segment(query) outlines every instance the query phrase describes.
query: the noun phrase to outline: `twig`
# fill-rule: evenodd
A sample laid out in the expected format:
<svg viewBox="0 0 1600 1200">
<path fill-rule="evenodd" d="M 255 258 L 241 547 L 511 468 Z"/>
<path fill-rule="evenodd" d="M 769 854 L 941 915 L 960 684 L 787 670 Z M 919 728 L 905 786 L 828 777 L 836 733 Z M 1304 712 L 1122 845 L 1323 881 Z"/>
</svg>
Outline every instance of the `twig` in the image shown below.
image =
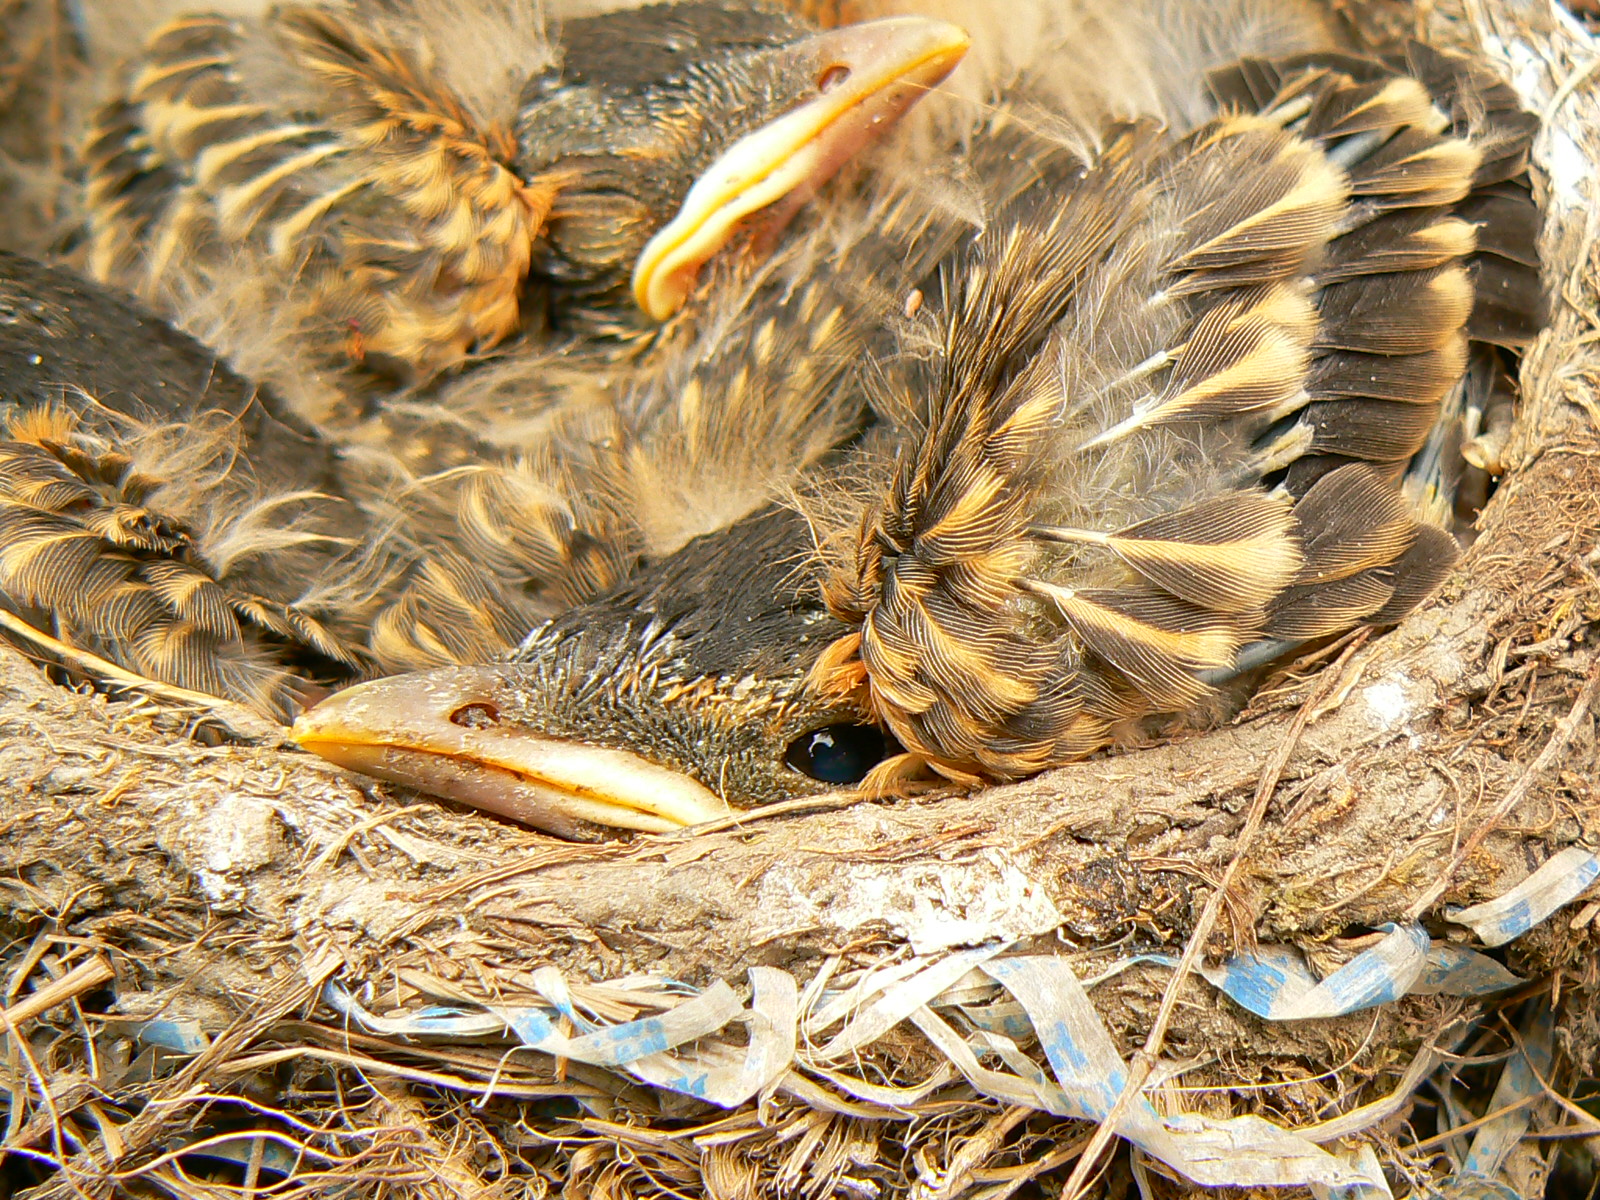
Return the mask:
<svg viewBox="0 0 1600 1200">
<path fill-rule="evenodd" d="M 1234 854 L 1206 902 L 1164 993 L 1158 1013 L 1143 1048 L 1134 1055 L 1127 1079 L 1113 1107 L 1099 1125 L 1061 1194 L 1074 1200 L 1083 1195 L 1102 1152 L 1116 1134 L 1117 1124 L 1132 1106 L 1152 1072 L 1183 985 L 1192 972 L 1227 900 L 1231 886 L 1263 821 L 1275 788 L 1306 727 L 1342 676 L 1342 670 L 1358 647 L 1353 645 L 1323 672 L 1316 689 L 1304 700 L 1291 725 L 1262 772 Z"/>
<path fill-rule="evenodd" d="M 656 844 L 699 838 L 707 834 L 748 826 L 752 824 L 783 816 L 840 809 L 854 806 L 870 798 L 859 792 L 845 791 L 813 796 L 807 796 L 735 812 L 681 832 L 677 831 L 656 836 L 650 844 Z"/>
<path fill-rule="evenodd" d="M 1505 818 L 1526 796 L 1538 779 L 1566 749 L 1600 692 L 1600 658 L 1591 665 L 1588 677 L 1566 717 L 1562 718 L 1545 746 L 1489 815 L 1462 844 L 1439 877 L 1407 911 L 1408 918 L 1414 921 L 1429 910 L 1448 888 L 1455 874 Z"/>
<path fill-rule="evenodd" d="M 0 1021 L 14 1027 L 80 995 L 90 991 L 114 978 L 114 969 L 105 957 L 98 955 L 76 967 L 61 978 L 42 987 L 17 1003 L 4 1009 Z"/>
<path fill-rule="evenodd" d="M 944 1179 L 937 1187 L 926 1193 L 926 1200 L 953 1200 L 963 1194 L 973 1181 L 973 1172 L 1000 1148 L 1008 1134 L 1037 1110 L 1025 1105 L 1012 1105 L 989 1118 L 980 1129 L 964 1140 L 952 1156 L 943 1173 Z"/>
<path fill-rule="evenodd" d="M 991 1189 L 978 1193 L 976 1200 L 1005 1200 L 1034 1179 L 1056 1168 L 1080 1154 L 1088 1143 L 1087 1137 L 1073 1140 L 1057 1147 L 1041 1157 L 1026 1163 L 1017 1169 L 1011 1178 Z"/>
<path fill-rule="evenodd" d="M 264 1051 L 217 1064 L 217 1074 L 237 1075 L 287 1062 L 303 1059 L 351 1068 L 368 1075 L 386 1075 L 475 1097 L 483 1094 L 483 1083 L 460 1076 L 414 1068 L 364 1055 L 350 1054 L 313 1046 L 296 1046 Z M 593 1087 L 578 1081 L 563 1085 L 510 1083 L 503 1082 L 496 1085 L 495 1098 L 530 1100 L 599 1095 Z M 190 1103 L 193 1097 L 181 1094 L 178 1099 L 161 1103 Z"/>
<path fill-rule="evenodd" d="M 1452 1139 L 1473 1131 L 1493 1121 L 1519 1111 L 1546 1098 L 1542 1095 L 1526 1096 L 1465 1123 L 1453 1127 L 1443 1132 L 1409 1144 L 1405 1148 L 1412 1153 L 1425 1151 Z"/>
</svg>

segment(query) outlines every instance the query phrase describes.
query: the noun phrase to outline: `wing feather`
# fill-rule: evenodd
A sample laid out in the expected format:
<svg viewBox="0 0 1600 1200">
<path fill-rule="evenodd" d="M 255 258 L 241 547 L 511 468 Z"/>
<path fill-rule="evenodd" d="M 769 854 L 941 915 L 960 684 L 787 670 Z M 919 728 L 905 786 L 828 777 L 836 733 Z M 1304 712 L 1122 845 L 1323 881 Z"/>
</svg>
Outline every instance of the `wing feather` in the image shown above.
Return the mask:
<svg viewBox="0 0 1600 1200">
<path fill-rule="evenodd" d="M 915 755 L 953 779 L 1013 777 L 1097 749 L 1127 717 L 1194 708 L 1258 638 L 1301 641 L 1403 616 L 1438 584 L 1454 559 L 1454 539 L 1418 519 L 1400 479 L 1461 388 L 1478 323 L 1513 345 L 1539 306 L 1522 172 L 1529 128 L 1499 85 L 1446 58 L 1414 50 L 1411 60 L 1385 63 L 1327 55 L 1243 62 L 1212 77 L 1223 112 L 1184 137 L 1137 125 L 1118 129 L 1041 215 L 1025 193 L 945 269 L 933 347 L 906 375 L 890 411 L 908 414 L 897 464 L 879 497 L 864 497 L 822 588 L 831 610 L 851 630 L 817 663 L 811 686 L 854 701 Z M 1504 315 L 1480 299 L 1487 283 L 1504 295 Z"/>
</svg>

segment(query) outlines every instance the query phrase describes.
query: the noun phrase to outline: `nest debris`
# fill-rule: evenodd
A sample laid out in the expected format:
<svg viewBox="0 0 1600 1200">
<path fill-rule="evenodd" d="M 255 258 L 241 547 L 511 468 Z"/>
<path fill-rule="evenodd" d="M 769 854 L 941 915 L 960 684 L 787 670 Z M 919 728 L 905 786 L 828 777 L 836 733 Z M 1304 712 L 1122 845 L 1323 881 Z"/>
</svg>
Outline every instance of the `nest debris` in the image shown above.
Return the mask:
<svg viewBox="0 0 1600 1200">
<path fill-rule="evenodd" d="M 774 968 L 798 981 L 807 1013 L 854 983 L 990 943 L 1063 960 L 1082 978 L 1135 949 L 1222 958 L 1264 944 L 1297 945 L 1323 975 L 1370 947 L 1386 922 L 1417 920 L 1444 939 L 1452 907 L 1496 898 L 1565 847 L 1600 846 L 1596 727 L 1600 661 L 1600 45 L 1543 0 L 1469 0 L 1437 6 L 1430 34 L 1489 57 L 1548 122 L 1537 151 L 1557 314 L 1524 365 L 1523 403 L 1504 478 L 1472 551 L 1443 595 L 1393 633 L 1286 672 L 1232 727 L 962 798 L 770 816 L 707 835 L 577 847 L 362 781 L 290 749 L 275 728 L 230 710 L 129 690 L 108 696 L 58 687 L 18 652 L 0 650 L 0 827 L 7 1111 L 0 1185 L 18 1196 L 663 1196 L 940 1197 L 1054 1194 L 1070 1183 L 1100 1194 L 1192 1195 L 1197 1189 L 1143 1154 L 1104 1154 L 1091 1126 L 976 1092 L 920 1026 L 897 1021 L 847 1054 L 819 1054 L 838 1026 L 822 1026 L 778 1085 L 729 1110 L 642 1083 L 624 1071 L 521 1049 L 507 1032 L 441 1039 L 364 1027 L 329 999 L 340 993 L 399 1023 L 429 1010 L 546 1009 L 554 969 L 580 1018 L 612 1024 L 664 1015 L 715 984 Z M 1529 1029 L 1548 1016 L 1554 1090 L 1600 1072 L 1600 901 L 1590 892 L 1499 955 L 1528 984 L 1487 1000 L 1418 995 L 1324 1021 L 1266 1022 L 1167 966 L 1132 966 L 1090 988 L 1095 1007 L 1120 1054 L 1155 1070 L 1162 1103 L 1221 1118 L 1254 1113 L 1293 1130 L 1393 1098 L 1346 1146 L 1370 1146 L 1396 1186 L 1421 1191 L 1460 1164 L 1463 1123 L 1489 1115 L 1487 1093 Z M 54 5 L 0 0 L 12 41 L 0 68 L 0 92 L 19 106 L 49 104 L 47 61 L 66 71 Z M 1562 1139 L 1600 1130 L 1592 1114 L 1538 1092 L 1521 1103 Z M 1547 1139 L 1522 1145 L 1504 1167 L 1523 1195 L 1540 1195 L 1553 1162 Z M 1407 1071 L 1433 1047 L 1454 1048 L 1454 1064 L 1421 1089 Z M 11 159 L 51 152 L 46 140 L 3 147 Z"/>
</svg>

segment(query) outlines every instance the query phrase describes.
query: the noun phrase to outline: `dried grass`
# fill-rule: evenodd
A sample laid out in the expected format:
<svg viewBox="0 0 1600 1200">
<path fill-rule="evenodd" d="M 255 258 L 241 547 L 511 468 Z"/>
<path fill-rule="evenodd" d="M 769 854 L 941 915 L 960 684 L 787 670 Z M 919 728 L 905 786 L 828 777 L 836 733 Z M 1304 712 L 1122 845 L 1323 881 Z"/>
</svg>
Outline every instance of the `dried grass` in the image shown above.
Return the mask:
<svg viewBox="0 0 1600 1200">
<path fill-rule="evenodd" d="M 834 1062 L 803 1044 L 800 1065 L 762 1099 L 727 1112 L 602 1069 L 530 1052 L 504 1037 L 434 1040 L 364 1032 L 325 1003 L 332 978 L 377 1012 L 413 1013 L 432 1004 L 541 1004 L 539 968 L 560 968 L 582 1010 L 608 1022 L 655 1014 L 698 988 L 768 965 L 840 988 L 883 966 L 995 938 L 1070 960 L 1080 977 L 1133 948 L 1213 956 L 1260 942 L 1292 942 L 1326 970 L 1349 958 L 1381 923 L 1418 918 L 1443 937 L 1447 908 L 1496 896 L 1565 845 L 1600 844 L 1594 700 L 1600 679 L 1600 186 L 1600 48 L 1542 2 L 1468 0 L 1433 14 L 1434 31 L 1483 51 L 1552 122 L 1538 153 L 1551 215 L 1546 249 L 1561 294 L 1554 325 L 1527 360 L 1510 472 L 1486 513 L 1479 541 L 1442 597 L 1395 632 L 1279 679 L 1234 727 L 959 799 L 784 814 L 703 836 L 579 847 L 387 791 L 291 751 L 272 727 L 165 696 L 76 694 L 49 682 L 18 653 L 0 650 L 0 877 L 7 1112 L 0 1186 L 37 1199 L 112 1195 L 224 1197 L 842 1196 L 999 1197 L 1082 1186 L 1087 1194 L 1191 1194 L 1151 1161 L 1100 1149 L 1089 1127 L 979 1096 L 908 1023 Z M 1403 1184 L 1443 1174 L 1453 1125 L 1484 1116 L 1450 1080 L 1493 1083 L 1530 996 L 1557 1016 L 1555 1090 L 1600 1069 L 1600 902 L 1579 903 L 1505 949 L 1504 961 L 1531 983 L 1491 1003 L 1417 996 L 1349 1017 L 1285 1024 L 1254 1019 L 1194 978 L 1134 967 L 1093 988 L 1094 1003 L 1136 1073 L 1188 1066 L 1157 1092 L 1183 1108 L 1307 1127 L 1394 1096 L 1384 1116 L 1359 1133 Z M 36 89 L 45 40 L 10 40 L 0 64 L 0 97 Z M 1538 1096 L 1540 1128 L 1583 1134 L 1582 1114 Z M 28 0 L 0 0 L 5 29 L 53 29 Z M 1531 1190 L 1541 1182 L 1552 1138 L 1531 1143 L 1514 1166 Z M 1451 1066 L 1419 1091 L 1413 1076 L 1435 1046 L 1455 1047 Z M 204 1043 L 181 1053 L 154 1044 L 161 1027 Z"/>
</svg>

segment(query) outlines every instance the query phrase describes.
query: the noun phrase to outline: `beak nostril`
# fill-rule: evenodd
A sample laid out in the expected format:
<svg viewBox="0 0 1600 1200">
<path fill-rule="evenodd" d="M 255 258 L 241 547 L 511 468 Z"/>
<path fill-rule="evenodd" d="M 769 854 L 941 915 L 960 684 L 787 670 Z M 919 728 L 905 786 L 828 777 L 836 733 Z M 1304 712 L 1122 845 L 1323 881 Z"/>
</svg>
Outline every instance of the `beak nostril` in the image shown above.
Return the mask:
<svg viewBox="0 0 1600 1200">
<path fill-rule="evenodd" d="M 451 712 L 448 719 L 452 724 L 468 728 L 485 728 L 495 726 L 499 720 L 499 710 L 492 704 L 485 702 L 474 702 L 462 706 Z"/>
<path fill-rule="evenodd" d="M 826 68 L 819 76 L 817 82 L 817 87 L 820 93 L 827 93 L 845 82 L 851 75 L 851 68 L 842 64 L 835 64 Z"/>
</svg>

